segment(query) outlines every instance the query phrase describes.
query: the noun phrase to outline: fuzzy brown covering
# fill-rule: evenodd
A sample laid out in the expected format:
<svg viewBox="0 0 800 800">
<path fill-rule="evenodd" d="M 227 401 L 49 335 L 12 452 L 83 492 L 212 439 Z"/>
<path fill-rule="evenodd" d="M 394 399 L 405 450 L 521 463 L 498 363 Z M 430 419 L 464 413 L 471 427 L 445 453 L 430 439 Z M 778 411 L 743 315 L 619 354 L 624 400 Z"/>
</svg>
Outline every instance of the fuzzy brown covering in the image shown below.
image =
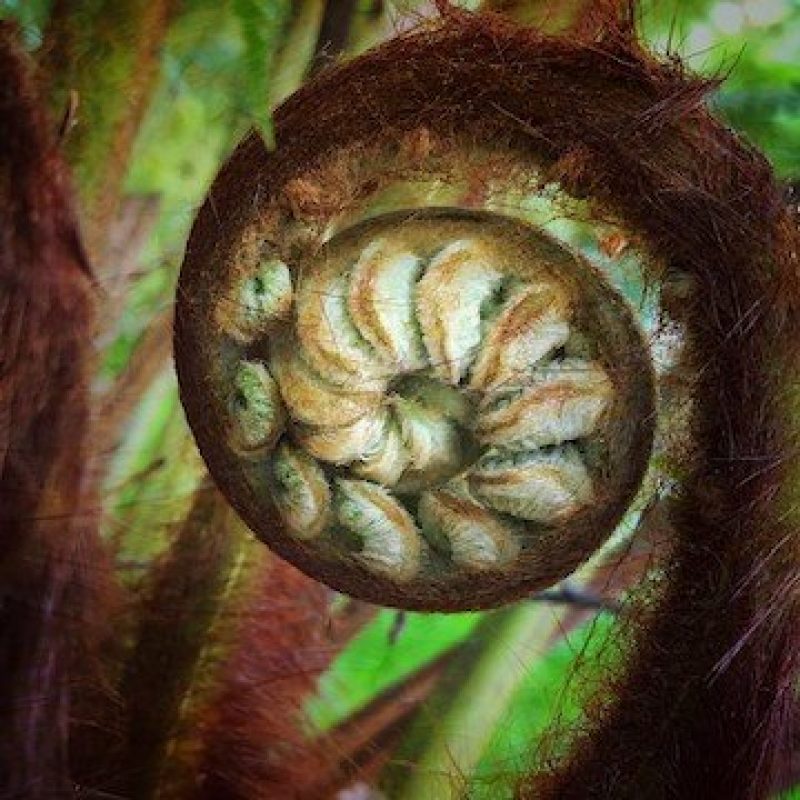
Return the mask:
<svg viewBox="0 0 800 800">
<path fill-rule="evenodd" d="M 68 748 L 68 737 L 76 704 L 98 680 L 90 655 L 99 630 L 95 622 L 100 597 L 105 598 L 107 565 L 96 535 L 95 501 L 86 464 L 86 436 L 89 424 L 87 378 L 93 326 L 94 290 L 73 214 L 70 181 L 35 89 L 30 67 L 11 26 L 0 22 L 0 253 L 0 587 L 0 794 L 4 797 L 53 797 L 74 787 L 68 770 L 68 755 L 77 763 L 80 736 Z"/>
<path fill-rule="evenodd" d="M 295 277 L 332 257 L 330 249 L 320 253 L 325 231 L 339 228 L 336 247 L 345 247 L 373 223 L 351 224 L 364 215 L 374 214 L 398 182 L 428 180 L 432 177 L 467 186 L 469 196 L 484 195 L 504 179 L 516 187 L 534 188 L 540 158 L 519 149 L 507 134 L 487 137 L 461 131 L 456 123 L 448 133 L 426 127 L 409 130 L 388 126 L 378 135 L 361 138 L 365 126 L 370 134 L 372 121 L 358 105 L 334 124 L 346 130 L 338 148 L 325 152 L 305 114 L 326 115 L 347 106 L 348 84 L 342 84 L 336 101 L 325 98 L 331 88 L 323 81 L 311 93 L 322 108 L 304 111 L 284 122 L 280 112 L 275 121 L 286 142 L 258 168 L 259 187 L 223 198 L 228 205 L 216 205 L 231 180 L 239 186 L 240 159 L 248 163 L 252 155 L 244 145 L 221 174 L 209 200 L 217 212 L 212 221 L 201 216 L 192 234 L 179 286 L 176 325 L 176 364 L 189 422 L 213 475 L 252 530 L 281 555 L 338 590 L 372 602 L 409 609 L 453 611 L 494 607 L 551 586 L 587 559 L 613 531 L 634 496 L 649 455 L 653 423 L 652 372 L 642 338 L 625 303 L 613 294 L 594 268 L 530 226 L 502 216 L 472 210 L 440 208 L 423 216 L 405 208 L 374 220 L 379 229 L 384 222 L 420 246 L 439 237 L 463 237 L 477 225 L 486 242 L 494 239 L 504 258 L 524 275 L 522 264 L 544 262 L 576 300 L 578 328 L 595 341 L 596 357 L 617 386 L 618 398 L 597 435 L 605 441 L 593 476 L 597 499 L 557 528 L 526 531 L 526 547 L 516 562 L 502 573 L 432 570 L 401 582 L 380 577 L 331 548 L 307 546 L 283 530 L 264 483 L 265 467 L 241 461 L 225 445 L 229 348 L 217 326 L 235 302 L 229 295 L 231 278 L 255 262 L 265 241 L 288 262 Z M 317 147 L 312 159 L 307 151 L 308 136 Z M 378 98 L 364 99 L 376 114 Z M 366 61 L 368 73 L 382 50 Z M 356 76 L 354 85 L 367 85 Z"/>
<path fill-rule="evenodd" d="M 303 720 L 303 706 L 337 653 L 327 634 L 330 591 L 280 559 L 272 559 L 242 609 L 234 648 L 222 670 L 218 695 L 207 712 L 202 724 L 204 745 L 198 768 L 198 798 L 209 800 L 265 800 L 278 797 L 289 799 L 310 796 L 306 787 L 314 782 L 327 760 L 319 750 L 312 759 Z"/>
<path fill-rule="evenodd" d="M 798 371 L 800 284 L 797 261 L 798 235 L 766 160 L 707 113 L 703 102 L 715 83 L 690 76 L 673 60 L 659 62 L 640 48 L 626 24 L 586 25 L 582 39 L 548 38 L 495 19 L 446 10 L 446 22 L 392 41 L 370 56 L 325 73 L 292 97 L 276 114 L 277 154 L 270 155 L 256 136 L 245 141 L 223 171 L 196 223 L 186 265 L 224 263 L 255 212 L 266 208 L 280 188 L 336 151 L 428 131 L 448 142 L 465 135 L 481 142 L 504 142 L 523 157 L 533 156 L 573 195 L 589 198 L 602 215 L 614 213 L 654 256 L 650 278 L 663 281 L 669 314 L 685 324 L 689 341 L 682 369 L 693 378 L 697 403 L 691 424 L 696 451 L 672 514 L 677 539 L 663 589 L 633 635 L 626 668 L 607 698 L 589 707 L 585 730 L 566 757 L 531 776 L 519 790 L 524 798 L 718 798 L 750 800 L 767 796 L 787 746 L 799 647 L 797 498 L 791 470 L 798 443 L 790 391 Z M 184 304 L 175 323 L 184 400 L 195 418 L 203 399 L 197 396 L 197 378 L 186 365 L 188 348 L 193 347 L 191 305 Z M 320 204 L 320 195 L 303 191 L 300 198 Z"/>
<path fill-rule="evenodd" d="M 171 741 L 177 737 L 182 707 L 197 677 L 197 665 L 204 650 L 214 640 L 213 625 L 237 552 L 233 512 L 210 481 L 204 481 L 195 492 L 192 504 L 168 551 L 154 566 L 142 591 L 143 601 L 135 643 L 126 661 L 119 691 L 124 704 L 126 729 L 124 745 L 125 763 L 118 791 L 133 800 L 152 797 L 162 778 Z"/>
</svg>

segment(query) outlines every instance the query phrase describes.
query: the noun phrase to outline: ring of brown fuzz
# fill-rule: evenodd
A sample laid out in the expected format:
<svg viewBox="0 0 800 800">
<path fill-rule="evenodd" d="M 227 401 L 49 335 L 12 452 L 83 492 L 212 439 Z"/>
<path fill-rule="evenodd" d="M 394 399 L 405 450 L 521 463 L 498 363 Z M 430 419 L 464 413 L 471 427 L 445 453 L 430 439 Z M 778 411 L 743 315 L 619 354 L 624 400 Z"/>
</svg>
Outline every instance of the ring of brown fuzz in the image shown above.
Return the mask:
<svg viewBox="0 0 800 800">
<path fill-rule="evenodd" d="M 236 462 L 227 455 L 220 422 L 204 416 L 210 366 L 218 356 L 207 312 L 226 288 L 227 266 L 250 263 L 265 240 L 288 261 L 324 234 L 363 213 L 363 202 L 389 181 L 424 177 L 454 182 L 478 166 L 486 185 L 523 186 L 535 170 L 575 197 L 588 198 L 593 215 L 620 223 L 650 253 L 644 275 L 661 286 L 663 307 L 687 331 L 678 371 L 691 384 L 694 401 L 688 423 L 691 453 L 680 453 L 683 469 L 672 515 L 674 546 L 657 596 L 625 652 L 624 672 L 588 707 L 584 734 L 561 763 L 532 776 L 519 796 L 564 798 L 693 796 L 753 798 L 773 791 L 796 707 L 800 597 L 797 586 L 797 391 L 800 291 L 797 224 L 765 159 L 707 112 L 703 102 L 717 82 L 690 76 L 675 59 L 659 60 L 639 47 L 628 18 L 585 29 L 581 38 L 553 38 L 485 16 L 451 13 L 443 24 L 393 40 L 365 57 L 320 75 L 276 112 L 277 152 L 269 154 L 256 136 L 245 140 L 219 177 L 196 222 L 183 270 L 176 326 L 176 346 L 183 399 L 207 462 L 245 515 L 254 493 L 226 478 Z M 372 595 L 379 602 L 402 602 L 403 596 L 390 588 Z M 295 548 L 294 563 L 312 570 L 314 558 Z M 428 607 L 462 607 L 458 601 L 439 596 Z M 272 546 L 288 556 L 289 542 L 276 532 Z M 633 3 L 598 3 L 599 8 L 634 7 Z M 476 606 L 500 597 L 476 597 Z"/>
<path fill-rule="evenodd" d="M 654 383 L 644 341 L 628 307 L 592 266 L 528 224 L 492 213 L 441 208 L 385 214 L 345 229 L 326 242 L 282 260 L 276 247 L 248 263 L 235 261 L 224 290 L 193 310 L 206 322 L 202 351 L 207 358 L 203 420 L 215 420 L 225 435 L 212 443 L 197 437 L 205 454 L 211 445 L 227 464 L 214 475 L 256 533 L 271 546 L 335 588 L 377 602 L 427 609 L 477 608 L 500 603 L 551 584 L 589 557 L 615 527 L 642 478 L 652 442 Z M 190 423 L 202 430 L 189 405 Z"/>
<path fill-rule="evenodd" d="M 456 87 L 445 119 L 429 112 L 427 92 L 441 93 L 442 86 L 403 86 L 408 107 L 395 106 L 399 91 L 383 60 L 396 41 L 348 65 L 355 82 L 360 70 L 375 78 L 359 97 L 372 111 L 346 101 L 349 90 L 324 80 L 306 87 L 275 114 L 279 149 L 268 155 L 257 138 L 244 142 L 217 180 L 193 230 L 181 276 L 176 317 L 176 360 L 186 414 L 212 475 L 256 535 L 299 568 L 341 591 L 377 603 L 421 610 L 472 610 L 506 603 L 553 584 L 584 562 L 611 534 L 637 489 L 650 452 L 654 420 L 653 376 L 645 348 L 629 310 L 591 267 L 527 225 L 497 215 L 450 212 L 410 212 L 361 226 L 354 224 L 388 204 L 393 186 L 435 177 L 456 186 L 469 184 L 478 163 L 491 186 L 526 190 L 547 159 L 509 129 L 503 116 L 488 114 L 467 126 L 471 106 L 458 104 Z M 413 275 L 414 315 L 404 322 L 376 305 L 371 284 L 387 265 L 401 276 Z M 568 338 L 534 352 L 525 328 L 541 315 L 568 328 Z M 390 329 L 395 322 L 421 328 L 420 335 L 404 349 Z M 411 70 L 422 68 L 434 45 L 411 39 Z M 523 383 L 507 391 L 509 375 L 523 366 Z M 315 124 L 319 114 L 331 118 L 329 131 Z M 450 407 L 459 393 L 466 399 L 461 412 Z M 374 114 L 388 122 L 376 128 Z"/>
</svg>

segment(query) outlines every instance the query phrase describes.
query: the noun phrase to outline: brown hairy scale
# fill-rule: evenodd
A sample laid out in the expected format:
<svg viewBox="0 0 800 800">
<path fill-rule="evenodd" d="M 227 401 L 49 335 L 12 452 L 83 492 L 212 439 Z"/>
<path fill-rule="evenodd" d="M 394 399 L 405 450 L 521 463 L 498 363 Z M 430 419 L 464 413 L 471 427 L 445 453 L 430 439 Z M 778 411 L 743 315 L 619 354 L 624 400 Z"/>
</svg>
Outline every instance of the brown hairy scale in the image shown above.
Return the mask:
<svg viewBox="0 0 800 800">
<path fill-rule="evenodd" d="M 94 658 L 102 627 L 99 609 L 108 605 L 108 566 L 96 532 L 96 501 L 87 461 L 89 420 L 88 383 L 95 300 L 91 274 L 78 234 L 69 178 L 35 88 L 31 64 L 16 43 L 17 30 L 0 21 L 0 274 L 0 564 L 0 792 L 4 797 L 47 798 L 72 789 L 72 779 L 88 778 L 97 765 L 81 748 L 85 735 L 97 721 L 91 704 L 102 692 Z"/>
<path fill-rule="evenodd" d="M 274 560 L 255 586 L 242 614 L 236 643 L 223 669 L 221 689 L 210 705 L 201 723 L 203 741 L 194 776 L 198 788 L 193 796 L 215 800 L 239 798 L 250 800 L 300 796 L 304 785 L 315 780 L 329 759 L 321 752 L 312 752 L 305 727 L 304 703 L 313 693 L 318 679 L 330 665 L 344 641 L 334 648 L 327 630 L 330 593 L 323 585 L 313 581 L 281 560 Z"/>
<path fill-rule="evenodd" d="M 495 162 L 497 178 L 507 185 L 531 179 L 517 165 L 538 165 L 569 194 L 588 200 L 600 219 L 612 217 L 653 256 L 648 278 L 664 283 L 666 311 L 686 328 L 688 343 L 679 369 L 693 380 L 692 457 L 671 513 L 676 539 L 660 589 L 632 628 L 624 666 L 607 692 L 588 708 L 584 726 L 565 757 L 550 760 L 520 786 L 520 796 L 542 798 L 762 798 L 770 792 L 789 740 L 798 652 L 796 477 L 791 473 L 797 438 L 791 382 L 798 369 L 800 274 L 797 267 L 798 234 L 766 161 L 706 112 L 702 104 L 715 83 L 687 75 L 676 61 L 658 62 L 635 42 L 629 15 L 600 25 L 595 18 L 573 38 L 549 38 L 534 30 L 514 28 L 498 18 L 457 13 L 442 3 L 445 21 L 395 39 L 369 55 L 322 74 L 282 105 L 276 115 L 277 152 L 270 154 L 255 135 L 245 140 L 224 168 L 196 222 L 183 271 L 176 327 L 176 351 L 184 402 L 213 473 L 223 477 L 231 465 L 212 443 L 219 432 L 202 418 L 205 379 L 192 352 L 204 338 L 197 310 L 223 289 L 213 271 L 229 261 L 246 263 L 263 239 L 282 244 L 284 258 L 315 243 L 334 215 L 357 216 L 360 204 L 411 169 L 392 169 L 414 157 L 427 174 L 464 172 L 489 144 L 503 156 Z M 691 296 L 670 296 L 670 285 L 694 285 Z M 291 553 L 296 564 L 313 567 L 301 553 Z M 240 511 L 253 498 L 234 497 Z"/>
</svg>

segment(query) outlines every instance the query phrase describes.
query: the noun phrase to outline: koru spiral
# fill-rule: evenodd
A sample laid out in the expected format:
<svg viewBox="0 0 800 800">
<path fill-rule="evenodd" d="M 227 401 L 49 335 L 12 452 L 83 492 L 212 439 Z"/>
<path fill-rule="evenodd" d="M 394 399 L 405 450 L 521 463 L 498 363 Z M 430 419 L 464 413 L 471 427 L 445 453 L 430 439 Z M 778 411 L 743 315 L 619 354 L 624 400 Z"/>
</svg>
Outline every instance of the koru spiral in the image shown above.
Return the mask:
<svg viewBox="0 0 800 800">
<path fill-rule="evenodd" d="M 457 183 L 465 150 L 529 163 L 506 138 L 491 146 L 465 141 L 455 130 L 444 140 L 430 126 L 370 135 L 351 119 L 316 152 L 313 127 L 299 125 L 303 94 L 277 115 L 278 148 L 255 167 L 256 137 L 243 144 L 210 193 L 214 219 L 202 212 L 189 246 L 178 298 L 176 356 L 184 406 L 212 475 L 254 532 L 286 559 L 337 589 L 373 602 L 415 609 L 448 610 L 491 607 L 556 583 L 588 558 L 612 533 L 635 494 L 647 466 L 654 429 L 654 379 L 645 340 L 629 307 L 596 267 L 538 228 L 507 214 L 454 207 L 385 209 L 367 202 L 394 181 L 443 170 Z"/>
</svg>

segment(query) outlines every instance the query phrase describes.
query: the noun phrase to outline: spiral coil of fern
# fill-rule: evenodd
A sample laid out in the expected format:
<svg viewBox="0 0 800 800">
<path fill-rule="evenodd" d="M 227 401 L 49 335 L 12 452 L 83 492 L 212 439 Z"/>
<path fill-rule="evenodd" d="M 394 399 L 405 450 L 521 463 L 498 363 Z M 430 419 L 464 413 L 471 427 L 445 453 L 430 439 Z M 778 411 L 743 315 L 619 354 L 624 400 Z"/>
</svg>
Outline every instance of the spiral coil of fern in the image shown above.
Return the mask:
<svg viewBox="0 0 800 800">
<path fill-rule="evenodd" d="M 336 235 L 309 261 L 294 269 L 270 255 L 234 280 L 214 309 L 221 342 L 232 354 L 211 399 L 229 428 L 228 443 L 257 495 L 277 509 L 277 520 L 292 542 L 313 552 L 332 569 L 353 574 L 337 585 L 362 594 L 356 583 L 380 585 L 370 598 L 387 602 L 387 590 L 405 594 L 402 603 L 472 607 L 503 600 L 553 583 L 588 555 L 616 524 L 645 468 L 652 432 L 652 381 L 642 338 L 626 306 L 591 267 L 536 230 L 500 215 L 440 209 L 381 215 Z"/>
<path fill-rule="evenodd" d="M 363 215 L 366 197 L 378 208 L 387 184 L 426 176 L 457 183 L 478 164 L 490 182 L 531 190 L 553 180 L 571 196 L 587 199 L 592 217 L 613 220 L 638 244 L 646 278 L 661 285 L 663 314 L 683 327 L 685 343 L 675 373 L 684 376 L 694 401 L 687 415 L 687 435 L 672 508 L 676 536 L 662 592 L 635 644 L 613 695 L 598 703 L 595 715 L 561 770 L 530 776 L 531 797 L 584 797 L 589 785 L 614 798 L 654 796 L 666 785 L 682 796 L 761 797 L 771 785 L 793 702 L 790 676 L 797 672 L 796 536 L 796 478 L 791 456 L 797 437 L 790 418 L 796 409 L 798 304 L 797 231 L 766 161 L 704 110 L 702 101 L 715 83 L 691 77 L 674 61 L 659 62 L 638 45 L 629 20 L 612 19 L 573 38 L 552 38 L 486 17 L 451 12 L 443 24 L 397 38 L 368 55 L 320 76 L 286 103 L 276 115 L 278 150 L 270 155 L 254 136 L 244 142 L 220 176 L 195 226 L 180 283 L 184 291 L 176 322 L 176 347 L 184 402 L 205 458 L 241 513 L 280 552 L 309 573 L 373 600 L 419 608 L 463 608 L 463 599 L 439 597 L 433 604 L 408 597 L 391 582 L 373 594 L 362 582 L 344 586 L 336 570 L 321 568 L 311 553 L 275 532 L 271 513 L 257 514 L 258 494 L 233 475 L 242 465 L 228 454 L 223 422 L 205 416 L 210 374 L 222 386 L 211 308 L 231 287 L 229 275 L 258 262 L 265 241 L 288 264 L 304 252 L 318 252 L 325 239 Z M 752 736 L 753 720 L 770 720 L 761 738 Z M 780 609 L 780 614 L 763 617 L 761 608 Z"/>
<path fill-rule="evenodd" d="M 242 145 L 211 193 L 227 212 L 211 234 L 199 219 L 183 270 L 176 338 L 179 373 L 190 422 L 214 476 L 253 530 L 284 557 L 335 588 L 377 603 L 429 610 L 470 609 L 502 604 L 553 584 L 586 560 L 611 535 L 637 490 L 647 465 L 654 429 L 654 380 L 647 347 L 629 308 L 591 264 L 523 221 L 495 213 L 443 208 L 385 211 L 385 195 L 398 183 L 440 175 L 453 184 L 466 183 L 476 161 L 489 165 L 514 189 L 546 166 L 545 155 L 502 128 L 507 120 L 495 114 L 480 120 L 486 135 L 464 136 L 457 122 L 418 118 L 418 108 L 374 136 L 374 120 L 346 112 L 325 137 L 299 120 L 324 98 L 314 86 L 291 99 L 278 115 L 288 113 L 282 146 L 251 174 L 252 194 L 236 192 L 259 145 L 254 138 Z M 392 43 L 357 63 L 374 70 Z M 387 92 L 381 113 L 397 113 Z M 343 114 L 340 103 L 324 113 Z M 202 413 L 191 410 L 202 395 Z"/>
</svg>

